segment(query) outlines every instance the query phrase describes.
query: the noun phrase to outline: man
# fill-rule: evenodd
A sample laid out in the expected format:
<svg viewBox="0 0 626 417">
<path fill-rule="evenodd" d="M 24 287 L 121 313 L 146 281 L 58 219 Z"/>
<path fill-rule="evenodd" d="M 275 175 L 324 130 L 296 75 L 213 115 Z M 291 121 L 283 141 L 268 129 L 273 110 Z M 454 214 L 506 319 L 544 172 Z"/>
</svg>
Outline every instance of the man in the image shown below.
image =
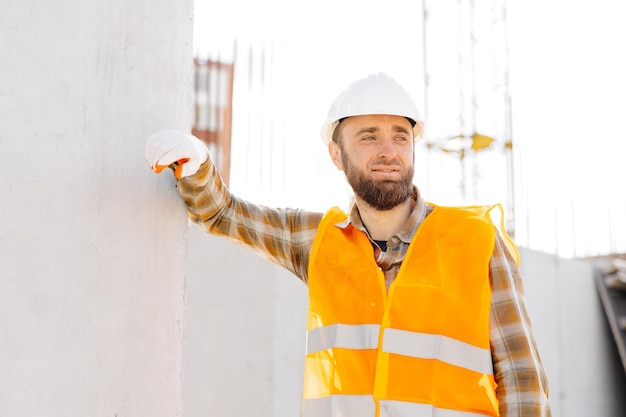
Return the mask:
<svg viewBox="0 0 626 417">
<path fill-rule="evenodd" d="M 309 310 L 303 410 L 304 417 L 432 416 L 459 417 L 482 416 L 550 416 L 547 382 L 527 314 L 514 246 L 489 221 L 489 208 L 448 208 L 426 203 L 412 183 L 415 144 L 422 132 L 421 116 L 405 89 L 381 72 L 351 84 L 333 103 L 321 132 L 335 166 L 343 171 L 354 192 L 354 203 L 349 215 L 334 207 L 324 214 L 294 209 L 271 209 L 238 199 L 225 186 L 203 143 L 189 134 L 173 130 L 160 131 L 150 136 L 146 146 L 146 161 L 157 172 L 170 165 L 179 179 L 177 188 L 188 206 L 190 218 L 209 232 L 232 239 L 291 271 L 309 286 Z"/>
</svg>

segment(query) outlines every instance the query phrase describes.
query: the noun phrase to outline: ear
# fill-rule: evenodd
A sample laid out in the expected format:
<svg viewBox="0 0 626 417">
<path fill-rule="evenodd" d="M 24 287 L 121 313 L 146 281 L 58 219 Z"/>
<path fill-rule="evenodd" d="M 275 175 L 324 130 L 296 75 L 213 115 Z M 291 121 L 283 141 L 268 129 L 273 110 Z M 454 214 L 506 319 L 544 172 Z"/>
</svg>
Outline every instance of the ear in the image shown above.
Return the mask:
<svg viewBox="0 0 626 417">
<path fill-rule="evenodd" d="M 343 170 L 342 160 L 341 155 L 341 149 L 339 145 L 334 141 L 331 140 L 328 145 L 328 149 L 331 159 L 338 170 Z"/>
</svg>

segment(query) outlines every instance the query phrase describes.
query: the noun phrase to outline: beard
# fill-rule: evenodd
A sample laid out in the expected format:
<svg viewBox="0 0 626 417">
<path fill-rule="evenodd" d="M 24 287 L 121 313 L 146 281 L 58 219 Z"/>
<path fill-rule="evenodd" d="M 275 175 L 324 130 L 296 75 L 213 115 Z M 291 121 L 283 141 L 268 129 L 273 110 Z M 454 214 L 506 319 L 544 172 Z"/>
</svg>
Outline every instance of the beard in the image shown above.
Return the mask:
<svg viewBox="0 0 626 417">
<path fill-rule="evenodd" d="M 355 194 L 376 210 L 385 211 L 389 210 L 405 202 L 412 195 L 412 182 L 414 171 L 412 165 L 403 173 L 400 181 L 384 180 L 375 180 L 366 176 L 365 173 L 352 164 L 348 157 L 346 152 L 342 152 L 341 157 L 345 175 L 348 182 Z M 379 160 L 374 162 L 379 165 L 397 166 L 397 164 L 385 162 Z"/>
</svg>

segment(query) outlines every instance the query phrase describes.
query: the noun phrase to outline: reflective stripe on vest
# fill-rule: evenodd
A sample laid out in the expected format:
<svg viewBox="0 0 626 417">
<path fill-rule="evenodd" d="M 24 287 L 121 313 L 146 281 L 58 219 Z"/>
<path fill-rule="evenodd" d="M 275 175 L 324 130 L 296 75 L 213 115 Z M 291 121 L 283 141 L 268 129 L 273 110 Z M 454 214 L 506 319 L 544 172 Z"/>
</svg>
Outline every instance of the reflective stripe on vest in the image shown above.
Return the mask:
<svg viewBox="0 0 626 417">
<path fill-rule="evenodd" d="M 409 247 L 395 279 L 387 292 L 383 273 L 376 264 L 372 246 L 366 234 L 350 225 L 343 229 L 335 226 L 348 216 L 337 208 L 328 211 L 320 223 L 311 254 L 309 268 L 309 312 L 304 391 L 304 417 L 373 416 L 449 416 L 498 415 L 489 339 L 489 320 L 491 291 L 489 283 L 489 263 L 495 243 L 495 227 L 487 217 L 491 208 L 481 207 L 462 209 L 436 207 L 419 228 Z"/>
<path fill-rule="evenodd" d="M 309 417 L 321 417 L 338 416 L 357 417 L 374 416 L 376 407 L 372 395 L 332 395 L 332 396 L 314 399 L 305 400 L 303 404 L 303 415 Z M 380 400 L 380 417 L 485 417 L 485 414 L 481 414 L 448 409 L 438 408 L 428 404 L 419 404 L 401 401 L 385 400 Z"/>
<path fill-rule="evenodd" d="M 334 325 L 324 326 L 309 330 L 307 333 L 307 354 L 313 353 L 332 348 L 369 349 L 377 349 L 379 340 L 380 325 L 374 324 L 353 325 L 335 324 Z"/>
<path fill-rule="evenodd" d="M 446 336 L 412 332 L 390 328 L 385 330 L 383 340 L 382 351 L 412 357 L 426 359 L 435 359 L 485 375 L 493 375 L 493 363 L 490 349 L 483 349 Z"/>
<path fill-rule="evenodd" d="M 382 351 L 384 352 L 425 359 L 438 359 L 444 362 L 471 370 L 478 373 L 489 375 L 493 374 L 493 369 L 491 353 L 489 349 L 483 349 L 445 336 L 412 332 L 390 328 L 385 331 L 382 344 Z M 372 324 L 354 325 L 334 324 L 313 329 L 307 332 L 307 354 L 313 353 L 332 348 L 369 349 L 374 349 L 378 348 L 380 326 Z"/>
<path fill-rule="evenodd" d="M 485 414 L 476 413 L 456 410 L 440 408 L 427 404 L 419 404 L 408 402 L 388 400 L 380 400 L 380 417 L 485 417 Z"/>
</svg>

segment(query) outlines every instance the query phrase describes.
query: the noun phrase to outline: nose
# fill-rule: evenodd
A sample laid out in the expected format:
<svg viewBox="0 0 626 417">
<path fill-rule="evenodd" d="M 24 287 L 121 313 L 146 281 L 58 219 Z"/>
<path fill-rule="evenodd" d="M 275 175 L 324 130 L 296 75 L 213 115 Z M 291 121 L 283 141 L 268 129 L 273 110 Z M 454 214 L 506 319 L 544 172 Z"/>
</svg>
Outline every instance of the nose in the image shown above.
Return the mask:
<svg viewBox="0 0 626 417">
<path fill-rule="evenodd" d="M 393 139 L 389 137 L 384 137 L 380 142 L 379 157 L 388 159 L 390 160 L 395 158 L 397 154 L 394 144 Z"/>
</svg>

